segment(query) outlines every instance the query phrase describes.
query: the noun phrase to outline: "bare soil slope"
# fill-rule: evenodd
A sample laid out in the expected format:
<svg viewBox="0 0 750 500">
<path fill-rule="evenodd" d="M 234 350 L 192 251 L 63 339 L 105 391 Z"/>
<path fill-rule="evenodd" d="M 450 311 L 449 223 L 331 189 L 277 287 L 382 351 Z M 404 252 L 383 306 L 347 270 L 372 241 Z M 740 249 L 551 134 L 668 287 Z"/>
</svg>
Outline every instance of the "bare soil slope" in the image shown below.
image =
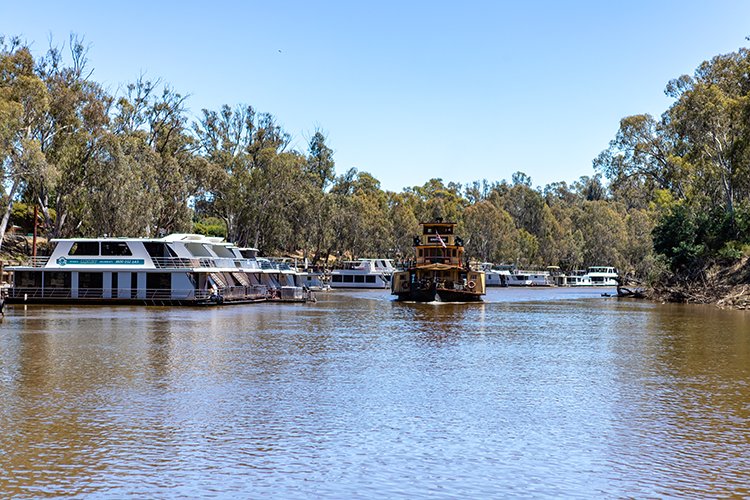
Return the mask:
<svg viewBox="0 0 750 500">
<path fill-rule="evenodd" d="M 723 308 L 740 309 L 750 309 L 750 258 L 746 257 L 733 263 L 715 262 L 702 268 L 683 275 L 675 275 L 661 283 L 655 284 L 649 294 L 653 299 L 670 302 L 713 304 Z"/>
</svg>

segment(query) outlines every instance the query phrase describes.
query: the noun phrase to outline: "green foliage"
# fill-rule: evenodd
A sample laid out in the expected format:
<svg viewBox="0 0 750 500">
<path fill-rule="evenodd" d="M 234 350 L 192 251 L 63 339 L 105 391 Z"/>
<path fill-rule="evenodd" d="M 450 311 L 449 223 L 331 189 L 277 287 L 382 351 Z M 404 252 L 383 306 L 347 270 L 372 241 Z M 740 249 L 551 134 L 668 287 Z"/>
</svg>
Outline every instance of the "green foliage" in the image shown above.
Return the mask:
<svg viewBox="0 0 750 500">
<path fill-rule="evenodd" d="M 217 237 L 226 237 L 227 233 L 225 223 L 220 219 L 216 217 L 207 217 L 193 223 L 192 228 L 193 233 Z"/>
<path fill-rule="evenodd" d="M 705 255 L 706 247 L 698 240 L 703 221 L 683 203 L 675 206 L 668 212 L 662 216 L 653 231 L 654 250 L 665 257 L 670 268 L 675 271 L 689 267 L 694 264 Z"/>
<path fill-rule="evenodd" d="M 676 102 L 659 118 L 644 114 L 623 118 L 617 136 L 594 162 L 595 172 L 570 184 L 561 181 L 539 189 L 523 171 L 511 174 L 511 181 L 480 180 L 465 186 L 436 178 L 398 193 L 384 191 L 376 177 L 352 167 L 337 177 L 333 151 L 323 133 L 316 130 L 303 152 L 290 149 L 291 137 L 272 116 L 245 105 L 203 111 L 197 123 L 190 124 L 186 97 L 168 85 L 139 78 L 116 97 L 88 77 L 85 43 L 73 36 L 68 57 L 57 47 L 35 61 L 27 47 L 13 39 L 0 39 L 0 157 L 4 170 L 8 219 L 28 229 L 30 206 L 39 205 L 44 229 L 48 236 L 115 235 L 141 236 L 190 231 L 225 238 L 242 246 L 256 246 L 265 254 L 301 252 L 314 263 L 330 257 L 410 256 L 418 223 L 439 217 L 457 223 L 471 259 L 527 265 L 558 265 L 566 269 L 608 264 L 644 276 L 666 267 L 684 266 L 713 255 L 732 259 L 745 253 L 750 242 L 750 150 L 748 54 L 744 49 L 703 63 L 694 76 L 671 81 L 668 90 Z M 652 233 L 661 253 L 654 254 Z"/>
</svg>

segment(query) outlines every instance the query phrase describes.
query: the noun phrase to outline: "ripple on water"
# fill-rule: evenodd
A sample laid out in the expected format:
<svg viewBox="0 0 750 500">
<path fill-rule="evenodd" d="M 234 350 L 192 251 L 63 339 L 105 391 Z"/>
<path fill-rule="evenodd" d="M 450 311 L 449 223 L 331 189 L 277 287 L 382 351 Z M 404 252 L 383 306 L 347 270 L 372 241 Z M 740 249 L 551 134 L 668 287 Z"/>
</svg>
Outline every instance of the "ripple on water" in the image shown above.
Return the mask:
<svg viewBox="0 0 750 500">
<path fill-rule="evenodd" d="M 492 290 L 483 304 L 404 304 L 392 302 L 386 292 L 321 293 L 317 304 L 297 305 L 260 304 L 207 310 L 154 308 L 33 308 L 9 310 L 0 341 L 0 491 L 5 496 L 157 496 L 388 497 L 747 496 L 750 349 L 745 338 L 749 323 L 741 314 L 602 299 L 599 291 L 555 290 Z"/>
</svg>

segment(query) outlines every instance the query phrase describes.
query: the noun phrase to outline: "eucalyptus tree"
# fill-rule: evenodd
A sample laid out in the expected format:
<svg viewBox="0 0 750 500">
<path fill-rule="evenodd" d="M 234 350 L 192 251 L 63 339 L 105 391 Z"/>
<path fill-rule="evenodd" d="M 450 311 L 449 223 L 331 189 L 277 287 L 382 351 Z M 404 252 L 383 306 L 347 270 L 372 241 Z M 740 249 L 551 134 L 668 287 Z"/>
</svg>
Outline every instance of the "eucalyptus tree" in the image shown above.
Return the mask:
<svg viewBox="0 0 750 500">
<path fill-rule="evenodd" d="M 623 250 L 628 244 L 627 229 L 625 223 L 624 211 L 619 211 L 615 204 L 605 201 L 597 201 L 584 202 L 574 216 L 574 226 L 581 231 L 583 242 L 582 249 L 583 265 L 588 266 L 605 264 L 620 267 L 627 263 L 623 257 Z"/>
<path fill-rule="evenodd" d="M 699 66 L 693 77 L 683 76 L 670 82 L 666 92 L 677 100 L 668 111 L 670 123 L 679 137 L 689 145 L 684 157 L 695 170 L 694 176 L 700 184 L 699 189 L 708 195 L 704 199 L 706 203 L 713 204 L 719 203 L 732 218 L 736 202 L 747 197 L 750 192 L 750 128 L 747 123 L 750 112 L 750 50 L 743 48 L 736 52 L 717 56 Z"/>
<path fill-rule="evenodd" d="M 531 187 L 531 179 L 525 174 L 517 171 L 513 176 L 513 186 L 496 186 L 496 195 L 491 198 L 511 215 L 517 227 L 536 237 L 541 236 L 542 228 L 543 208 L 545 204 L 542 194 Z"/>
<path fill-rule="evenodd" d="M 392 233 L 389 239 L 393 245 L 393 251 L 394 255 L 403 259 L 410 259 L 413 255 L 414 237 L 419 234 L 419 221 L 415 213 L 415 208 L 419 201 L 417 197 L 413 193 L 405 192 L 397 193 L 387 192 L 389 212 L 389 219 L 391 222 Z"/>
<path fill-rule="evenodd" d="M 422 222 L 428 222 L 440 218 L 457 223 L 459 233 L 462 229 L 462 216 L 463 210 L 467 203 L 465 199 L 462 195 L 462 185 L 450 182 L 446 185 L 441 178 L 433 178 L 428 181 L 422 186 L 418 186 L 407 189 L 406 191 L 414 194 L 419 198 L 420 202 L 415 209 L 416 216 Z"/>
<path fill-rule="evenodd" d="M 28 186 L 26 197 L 30 202 L 38 204 L 44 217 L 48 236 L 54 237 L 74 235 L 80 228 L 80 210 L 87 210 L 86 186 L 93 174 L 93 165 L 104 149 L 104 140 L 109 134 L 109 114 L 112 98 L 99 84 L 91 79 L 92 70 L 88 69 L 87 51 L 81 39 L 72 34 L 69 46 L 70 58 L 67 62 L 63 56 L 63 47 L 51 47 L 37 65 L 37 72 L 47 88 L 50 105 L 35 131 L 49 167 L 44 174 L 37 176 Z"/>
<path fill-rule="evenodd" d="M 610 188 L 615 196 L 626 201 L 641 193 L 649 196 L 657 189 L 671 190 L 682 198 L 686 192 L 686 173 L 687 165 L 679 155 L 680 145 L 674 134 L 668 115 L 664 115 L 659 121 L 648 114 L 641 114 L 622 118 L 616 137 L 609 143 L 609 147 L 601 153 L 593 162 L 595 170 L 610 179 Z"/>
<path fill-rule="evenodd" d="M 487 200 L 483 200 L 467 207 L 463 215 L 466 244 L 466 250 L 468 257 L 478 259 L 483 262 L 500 262 L 515 261 L 519 253 L 519 236 L 512 219 L 508 213 Z"/>
<path fill-rule="evenodd" d="M 201 121 L 193 125 L 194 131 L 198 140 L 199 150 L 214 173 L 204 192 L 199 195 L 199 207 L 209 215 L 214 215 L 222 219 L 227 226 L 227 240 L 247 245 L 249 237 L 249 231 L 246 225 L 249 220 L 249 208 L 245 202 L 246 198 L 252 194 L 251 178 L 252 164 L 248 150 L 253 141 L 253 135 L 255 127 L 255 110 L 249 106 L 232 109 L 225 104 L 219 112 L 204 109 Z"/>
<path fill-rule="evenodd" d="M 379 181 L 367 172 L 360 172 L 353 168 L 337 178 L 330 191 L 332 203 L 331 208 L 331 217 L 329 222 L 333 236 L 329 253 L 334 252 L 339 256 L 348 255 L 352 257 L 382 256 L 392 249 L 390 238 L 393 230 L 389 215 L 388 198 L 385 192 L 381 190 Z"/>
<path fill-rule="evenodd" d="M 151 188 L 158 197 L 151 211 L 153 219 L 148 226 L 147 233 L 152 234 L 186 231 L 191 227 L 193 213 L 188 203 L 201 193 L 204 186 L 210 183 L 212 172 L 205 159 L 195 153 L 198 146 L 188 125 L 185 104 L 187 97 L 177 92 L 170 85 L 162 85 L 160 81 L 145 80 L 142 76 L 134 82 L 127 85 L 124 94 L 117 101 L 113 130 L 119 137 L 142 141 L 152 152 L 149 167 L 155 170 L 155 185 Z"/>
<path fill-rule="evenodd" d="M 303 196 L 296 186 L 309 180 L 305 172 L 306 158 L 296 151 L 286 151 L 291 138 L 276 122 L 274 117 L 267 113 L 257 114 L 251 106 L 232 108 L 225 105 L 219 112 L 204 110 L 202 120 L 193 126 L 198 142 L 198 150 L 214 174 L 207 177 L 212 180 L 198 198 L 200 210 L 223 219 L 227 226 L 228 239 L 241 245 L 251 245 L 267 252 L 290 248 L 290 242 L 295 241 L 296 214 L 303 209 Z"/>
<path fill-rule="evenodd" d="M 89 165 L 85 183 L 83 187 L 86 203 L 83 203 L 77 215 L 79 219 L 76 229 L 76 234 L 86 236 L 96 236 L 105 234 L 111 236 L 153 236 L 154 222 L 162 205 L 162 201 L 158 188 L 158 156 L 148 144 L 141 133 L 124 135 L 107 134 L 101 142 L 100 152 Z"/>
<path fill-rule="evenodd" d="M 193 214 L 188 202 L 200 193 L 212 174 L 205 159 L 195 154 L 196 142 L 188 127 L 185 105 L 186 96 L 181 95 L 169 86 L 165 86 L 159 97 L 155 97 L 149 104 L 146 114 L 148 122 L 148 143 L 157 157 L 155 165 L 157 173 L 157 185 L 160 201 L 154 216 L 153 227 L 158 231 L 167 233 L 188 231 L 191 226 Z"/>
<path fill-rule="evenodd" d="M 621 272 L 634 276 L 649 277 L 656 264 L 652 234 L 657 222 L 657 216 L 653 210 L 643 209 L 630 209 L 627 213 L 624 221 L 627 234 L 627 242 L 622 247 L 621 253 L 626 266 Z"/>
<path fill-rule="evenodd" d="M 39 139 L 34 133 L 44 119 L 49 107 L 49 96 L 46 86 L 35 70 L 35 61 L 28 47 L 15 38 L 8 40 L 0 36 L 0 158 L 3 186 L 8 188 L 5 199 L 2 219 L 0 219 L 0 245 L 7 229 L 13 204 L 30 180 L 46 175 L 48 167 Z"/>
<path fill-rule="evenodd" d="M 326 139 L 321 131 L 316 131 L 309 142 L 305 168 L 308 182 L 303 182 L 297 187 L 301 195 L 301 208 L 297 213 L 296 219 L 300 221 L 299 228 L 296 232 L 303 235 L 302 248 L 306 258 L 312 250 L 312 262 L 317 263 L 328 244 L 331 233 L 328 227 L 328 220 L 331 210 L 330 197 L 326 191 L 335 178 L 335 162 L 333 156 L 333 151 L 326 143 Z"/>
</svg>

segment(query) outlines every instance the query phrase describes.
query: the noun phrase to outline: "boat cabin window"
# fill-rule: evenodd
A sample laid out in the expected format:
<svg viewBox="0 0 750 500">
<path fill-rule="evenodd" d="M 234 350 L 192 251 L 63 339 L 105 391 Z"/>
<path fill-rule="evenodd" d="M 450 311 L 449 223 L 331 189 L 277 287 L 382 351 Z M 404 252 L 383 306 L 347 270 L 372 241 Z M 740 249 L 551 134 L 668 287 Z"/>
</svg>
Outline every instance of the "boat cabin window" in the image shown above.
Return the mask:
<svg viewBox="0 0 750 500">
<path fill-rule="evenodd" d="M 132 254 L 131 250 L 126 242 L 111 242 L 107 241 L 101 243 L 101 255 L 106 256 L 131 256 Z"/>
<path fill-rule="evenodd" d="M 423 234 L 431 234 L 452 235 L 453 233 L 453 226 L 424 226 Z"/>
<path fill-rule="evenodd" d="M 69 255 L 97 256 L 99 255 L 99 241 L 80 241 L 75 243 L 70 247 Z"/>
<path fill-rule="evenodd" d="M 160 242 L 144 242 L 143 244 L 150 257 L 154 258 L 171 257 L 176 257 L 176 255 L 172 249 L 164 243 Z"/>
<path fill-rule="evenodd" d="M 369 276 L 365 276 L 365 279 L 366 283 L 374 283 L 376 282 L 376 278 L 375 276 L 371 276 L 367 275 Z"/>
<path fill-rule="evenodd" d="M 245 249 L 240 249 L 240 253 L 244 258 L 249 259 L 253 259 L 257 258 L 258 250 L 253 248 L 243 248 Z"/>
<path fill-rule="evenodd" d="M 97 296 L 97 294 L 101 294 L 101 290 L 103 287 L 103 272 L 79 272 L 79 281 L 78 285 L 80 290 L 90 291 L 93 293 L 87 293 L 86 296 Z"/>
<path fill-rule="evenodd" d="M 171 273 L 146 273 L 146 287 L 149 289 L 171 289 Z"/>
<path fill-rule="evenodd" d="M 15 287 L 26 288 L 32 288 L 30 287 L 39 288 L 42 286 L 42 272 L 24 271 L 16 271 L 14 274 L 14 283 Z"/>
<path fill-rule="evenodd" d="M 71 272 L 48 272 L 50 271 L 44 273 L 44 284 L 45 288 L 64 288 L 66 289 L 71 287 Z"/>
</svg>

